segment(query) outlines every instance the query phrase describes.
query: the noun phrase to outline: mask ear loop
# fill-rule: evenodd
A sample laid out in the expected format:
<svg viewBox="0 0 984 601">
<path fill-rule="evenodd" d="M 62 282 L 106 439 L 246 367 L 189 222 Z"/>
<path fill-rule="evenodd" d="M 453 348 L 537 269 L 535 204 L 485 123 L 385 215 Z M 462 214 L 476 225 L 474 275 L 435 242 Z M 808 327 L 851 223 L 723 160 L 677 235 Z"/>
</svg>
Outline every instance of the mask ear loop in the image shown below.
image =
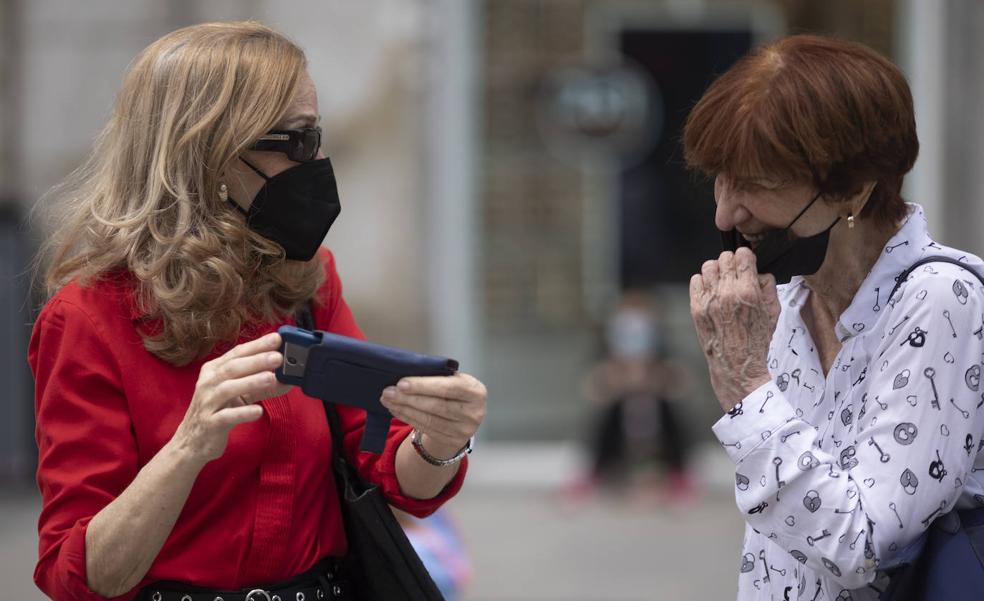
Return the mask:
<svg viewBox="0 0 984 601">
<path fill-rule="evenodd" d="M 256 167 L 246 160 L 245 158 L 239 157 L 239 161 L 240 160 L 261 177 L 267 182 L 270 178 L 262 172 Z"/>
<path fill-rule="evenodd" d="M 818 192 L 813 198 L 800 212 L 785 228 L 787 230 L 792 227 L 792 226 L 816 201 L 822 194 L 822 192 Z"/>
<path fill-rule="evenodd" d="M 227 189 L 225 195 L 225 200 L 233 205 L 233 207 L 248 219 L 249 215 L 249 212 L 228 196 Z M 240 160 L 266 181 L 269 181 L 269 177 L 263 173 L 256 167 L 243 158 L 239 157 Z M 222 187 L 225 187 L 224 183 Z"/>
<path fill-rule="evenodd" d="M 789 231 L 793 224 L 811 207 L 822 194 L 822 192 L 818 192 L 816 196 L 811 200 L 789 224 L 783 231 L 787 233 L 787 237 L 789 235 Z M 838 216 L 831 225 L 827 228 L 822 233 L 830 231 L 840 220 L 840 216 Z"/>
<path fill-rule="evenodd" d="M 823 187 L 821 178 L 818 172 L 810 161 L 805 158 L 809 156 L 801 142 L 797 139 L 796 142 L 802 156 L 812 175 L 813 180 L 818 189 L 817 193 L 813 198 L 787 226 L 785 230 L 789 230 L 792 226 L 816 201 L 823 193 Z M 828 229 L 828 231 L 839 221 L 839 217 Z"/>
</svg>

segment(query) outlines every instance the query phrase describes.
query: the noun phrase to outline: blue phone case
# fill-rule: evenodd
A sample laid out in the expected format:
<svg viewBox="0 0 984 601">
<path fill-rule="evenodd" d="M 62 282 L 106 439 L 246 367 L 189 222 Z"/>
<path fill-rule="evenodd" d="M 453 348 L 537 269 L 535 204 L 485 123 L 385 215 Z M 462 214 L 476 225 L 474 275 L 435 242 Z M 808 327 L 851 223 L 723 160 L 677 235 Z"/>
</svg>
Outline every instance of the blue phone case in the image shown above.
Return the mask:
<svg viewBox="0 0 984 601">
<path fill-rule="evenodd" d="M 384 389 L 397 383 L 401 378 L 411 376 L 450 376 L 458 371 L 458 362 L 452 359 L 405 350 L 320 331 L 310 331 L 292 326 L 283 326 L 278 330 L 282 338 L 281 351 L 284 355 L 284 363 L 275 371 L 279 381 L 300 386 L 306 395 L 330 402 L 348 405 L 365 410 L 367 414 L 361 449 L 377 453 L 382 452 L 392 416 L 379 400 Z"/>
</svg>

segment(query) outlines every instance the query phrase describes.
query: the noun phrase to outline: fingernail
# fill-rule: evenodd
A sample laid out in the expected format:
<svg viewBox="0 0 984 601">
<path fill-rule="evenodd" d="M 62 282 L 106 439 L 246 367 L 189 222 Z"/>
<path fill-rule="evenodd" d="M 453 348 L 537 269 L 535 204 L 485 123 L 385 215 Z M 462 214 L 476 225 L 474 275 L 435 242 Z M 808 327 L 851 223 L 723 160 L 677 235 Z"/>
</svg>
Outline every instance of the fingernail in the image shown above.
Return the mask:
<svg viewBox="0 0 984 601">
<path fill-rule="evenodd" d="M 398 387 L 402 390 L 406 391 L 410 389 L 411 386 L 409 381 L 403 380 L 402 380 L 398 382 Z"/>
<path fill-rule="evenodd" d="M 396 397 L 397 392 L 395 388 L 391 387 L 387 387 L 383 392 L 383 398 L 392 399 Z"/>
</svg>

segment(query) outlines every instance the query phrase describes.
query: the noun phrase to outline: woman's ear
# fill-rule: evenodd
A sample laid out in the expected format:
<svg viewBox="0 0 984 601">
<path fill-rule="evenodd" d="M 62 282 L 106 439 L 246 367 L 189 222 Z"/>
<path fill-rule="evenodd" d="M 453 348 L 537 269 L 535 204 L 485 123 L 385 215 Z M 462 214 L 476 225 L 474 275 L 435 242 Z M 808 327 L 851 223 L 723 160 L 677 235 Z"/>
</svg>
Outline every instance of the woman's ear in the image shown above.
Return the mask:
<svg viewBox="0 0 984 601">
<path fill-rule="evenodd" d="M 864 183 L 861 189 L 850 201 L 851 210 L 853 215 L 859 215 L 863 210 L 869 200 L 878 181 L 869 181 Z"/>
</svg>

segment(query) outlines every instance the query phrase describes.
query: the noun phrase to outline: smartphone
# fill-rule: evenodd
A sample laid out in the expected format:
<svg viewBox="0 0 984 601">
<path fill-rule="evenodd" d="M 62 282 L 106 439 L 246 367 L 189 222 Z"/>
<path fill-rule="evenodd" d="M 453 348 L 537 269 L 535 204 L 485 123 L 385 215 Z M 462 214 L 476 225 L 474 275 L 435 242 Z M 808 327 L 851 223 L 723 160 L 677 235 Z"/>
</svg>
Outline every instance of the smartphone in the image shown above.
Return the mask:
<svg viewBox="0 0 984 601">
<path fill-rule="evenodd" d="M 284 360 L 275 373 L 280 382 L 299 386 L 306 395 L 332 403 L 347 405 L 366 411 L 366 422 L 360 449 L 376 453 L 382 452 L 392 416 L 379 400 L 385 387 L 396 385 L 405 376 L 452 376 L 458 371 L 458 364 L 456 360 L 373 343 L 358 339 L 320 331 L 310 331 L 293 326 L 282 326 L 278 331 L 283 339 L 280 349 Z"/>
</svg>

